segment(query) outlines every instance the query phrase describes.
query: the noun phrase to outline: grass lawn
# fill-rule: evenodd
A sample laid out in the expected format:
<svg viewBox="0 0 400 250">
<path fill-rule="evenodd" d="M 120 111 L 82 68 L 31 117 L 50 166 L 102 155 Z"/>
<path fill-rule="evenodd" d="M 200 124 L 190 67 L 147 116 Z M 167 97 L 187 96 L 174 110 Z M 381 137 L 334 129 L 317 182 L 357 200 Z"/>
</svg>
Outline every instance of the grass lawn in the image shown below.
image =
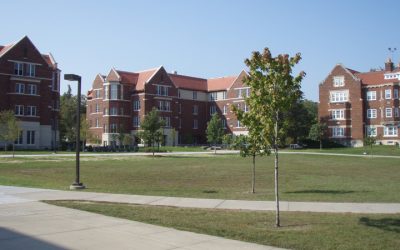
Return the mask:
<svg viewBox="0 0 400 250">
<path fill-rule="evenodd" d="M 274 212 L 235 211 L 162 207 L 121 204 L 68 201 L 52 201 L 48 203 L 102 214 L 117 217 L 189 231 L 262 244 L 291 249 L 400 249 L 400 214 L 393 215 L 339 214 L 286 212 L 281 213 L 282 228 L 274 228 Z"/>
<path fill-rule="evenodd" d="M 400 156 L 400 150 L 399 146 L 398 146 L 376 145 L 371 148 L 369 147 L 347 148 L 329 148 L 320 150 L 318 149 L 304 149 L 288 150 L 286 151 L 313 152 L 332 153 L 351 154 L 355 154 L 362 155 L 365 151 L 369 155 L 383 155 L 396 156 Z"/>
<path fill-rule="evenodd" d="M 87 191 L 132 194 L 190 197 L 255 200 L 274 200 L 273 157 L 267 156 L 257 159 L 256 195 L 249 193 L 251 182 L 251 158 L 245 158 L 235 155 L 203 155 L 199 156 L 163 156 L 153 157 L 147 156 L 81 157 L 81 180 L 88 187 Z M 281 200 L 300 201 L 368 202 L 400 202 L 400 159 L 359 157 L 361 158 L 331 156 L 309 155 L 289 155 L 281 154 L 280 159 L 280 188 Z M 0 185 L 7 185 L 48 188 L 66 190 L 73 181 L 75 172 L 75 157 L 37 157 L 35 158 L 6 158 L 0 159 Z"/>
</svg>

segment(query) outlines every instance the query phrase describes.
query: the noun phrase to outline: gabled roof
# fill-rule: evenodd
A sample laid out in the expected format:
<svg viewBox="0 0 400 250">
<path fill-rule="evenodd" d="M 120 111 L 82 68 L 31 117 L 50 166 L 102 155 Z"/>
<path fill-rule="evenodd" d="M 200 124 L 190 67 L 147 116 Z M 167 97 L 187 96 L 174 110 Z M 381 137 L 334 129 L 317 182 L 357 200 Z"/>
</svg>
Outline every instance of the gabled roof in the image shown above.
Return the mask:
<svg viewBox="0 0 400 250">
<path fill-rule="evenodd" d="M 177 88 L 193 90 L 200 91 L 207 91 L 207 80 L 205 79 L 188 76 L 175 74 L 168 74 L 171 79 Z"/>
<path fill-rule="evenodd" d="M 138 78 L 136 86 L 136 90 L 144 90 L 144 86 L 147 82 L 151 80 L 151 79 L 162 67 L 161 65 L 159 68 L 153 69 L 148 70 L 139 72 L 137 74 L 139 75 Z"/>
<path fill-rule="evenodd" d="M 183 75 L 179 75 L 174 73 L 166 73 L 176 87 L 183 89 L 208 92 L 226 90 L 230 88 L 233 84 L 245 71 L 243 71 L 237 76 L 232 76 L 216 78 L 207 79 Z M 130 84 L 134 86 L 137 91 L 143 91 L 146 83 L 147 83 L 161 70 L 165 71 L 162 65 L 160 67 L 142 71 L 138 72 L 131 72 L 119 70 L 112 69 L 105 80 L 105 81 L 109 81 L 110 76 L 112 78 L 116 77 L 121 83 L 126 84 Z M 116 79 L 110 79 L 113 80 L 118 80 Z"/>
<path fill-rule="evenodd" d="M 212 78 L 207 80 L 207 91 L 212 91 L 225 90 L 229 89 L 237 78 L 239 76 L 226 76 L 228 77 Z"/>
<path fill-rule="evenodd" d="M 384 79 L 384 75 L 388 73 L 394 73 L 399 72 L 398 68 L 397 70 L 391 71 L 376 71 L 361 73 L 357 73 L 356 76 L 361 79 L 363 85 L 375 85 L 388 83 L 399 82 L 399 80 L 397 79 Z"/>
<path fill-rule="evenodd" d="M 29 38 L 28 36 L 25 36 L 22 38 L 17 42 L 7 45 L 0 45 L 0 58 L 3 56 L 15 46 L 24 40 L 27 39 L 29 43 L 31 43 L 34 48 L 40 53 L 36 47 Z M 47 54 L 41 54 L 41 55 L 44 60 L 50 67 L 57 68 L 57 63 L 51 53 Z"/>
</svg>

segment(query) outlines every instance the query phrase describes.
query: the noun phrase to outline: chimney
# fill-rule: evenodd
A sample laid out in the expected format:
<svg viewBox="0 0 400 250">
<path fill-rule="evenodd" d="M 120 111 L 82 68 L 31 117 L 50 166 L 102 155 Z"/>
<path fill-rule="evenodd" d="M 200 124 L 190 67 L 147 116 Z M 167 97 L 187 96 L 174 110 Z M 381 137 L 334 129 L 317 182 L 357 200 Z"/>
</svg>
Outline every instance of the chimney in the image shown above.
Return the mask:
<svg viewBox="0 0 400 250">
<path fill-rule="evenodd" d="M 171 72 L 173 73 L 171 74 L 177 75 L 178 72 L 175 70 Z"/>
<path fill-rule="evenodd" d="M 385 71 L 393 71 L 394 66 L 392 60 L 391 62 L 391 58 L 388 58 L 386 62 L 385 63 Z"/>
</svg>

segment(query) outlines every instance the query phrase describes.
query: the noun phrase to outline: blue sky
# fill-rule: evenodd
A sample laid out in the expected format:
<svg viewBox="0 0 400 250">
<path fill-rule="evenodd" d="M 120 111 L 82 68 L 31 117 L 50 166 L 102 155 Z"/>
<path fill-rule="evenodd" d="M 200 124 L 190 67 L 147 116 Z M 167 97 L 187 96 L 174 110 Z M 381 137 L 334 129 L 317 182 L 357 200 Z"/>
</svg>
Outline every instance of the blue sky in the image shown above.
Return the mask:
<svg viewBox="0 0 400 250">
<path fill-rule="evenodd" d="M 19 0 L 2 2 L 1 29 L 0 44 L 6 44 L 17 41 L 27 34 L 42 53 L 52 52 L 63 73 L 75 73 L 83 76 L 83 94 L 88 90 L 97 73 L 107 74 L 112 67 L 122 70 L 138 71 L 163 65 L 167 71 L 177 71 L 182 74 L 207 78 L 238 74 L 245 66 L 243 62 L 254 51 L 269 47 L 274 55 L 285 53 L 292 55 L 298 52 L 302 53 L 303 59 L 295 70 L 303 70 L 308 74 L 301 85 L 307 99 L 318 101 L 318 85 L 337 63 L 342 63 L 347 67 L 362 71 L 383 66 L 389 54 L 388 47 L 395 47 L 399 49 L 393 56 L 395 63 L 399 62 L 400 43 L 400 35 L 397 29 L 399 1 L 343 1 L 318 1 L 216 0 L 157 0 L 141 1 L 103 0 L 69 1 L 44 0 L 38 1 Z M 66 91 L 68 82 L 62 81 L 62 92 Z"/>
</svg>

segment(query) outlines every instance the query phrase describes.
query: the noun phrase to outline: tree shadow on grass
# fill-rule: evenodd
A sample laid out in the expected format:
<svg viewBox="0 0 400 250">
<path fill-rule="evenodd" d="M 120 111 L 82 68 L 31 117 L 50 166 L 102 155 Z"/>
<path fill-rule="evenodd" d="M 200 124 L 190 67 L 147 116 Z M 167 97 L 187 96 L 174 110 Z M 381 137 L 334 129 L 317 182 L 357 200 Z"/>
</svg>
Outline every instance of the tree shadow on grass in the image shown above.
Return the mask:
<svg viewBox="0 0 400 250">
<path fill-rule="evenodd" d="M 347 190 L 322 190 L 313 189 L 309 190 L 300 190 L 296 191 L 286 192 L 284 193 L 291 194 L 313 194 L 311 193 L 320 194 L 343 194 L 354 193 L 357 191 Z M 369 192 L 367 191 L 360 191 L 363 192 Z"/>
<path fill-rule="evenodd" d="M 373 227 L 386 231 L 392 231 L 390 232 L 400 233 L 400 219 L 389 218 L 375 219 L 371 219 L 367 217 L 362 217 L 359 219 L 359 223 L 366 226 Z"/>
</svg>

